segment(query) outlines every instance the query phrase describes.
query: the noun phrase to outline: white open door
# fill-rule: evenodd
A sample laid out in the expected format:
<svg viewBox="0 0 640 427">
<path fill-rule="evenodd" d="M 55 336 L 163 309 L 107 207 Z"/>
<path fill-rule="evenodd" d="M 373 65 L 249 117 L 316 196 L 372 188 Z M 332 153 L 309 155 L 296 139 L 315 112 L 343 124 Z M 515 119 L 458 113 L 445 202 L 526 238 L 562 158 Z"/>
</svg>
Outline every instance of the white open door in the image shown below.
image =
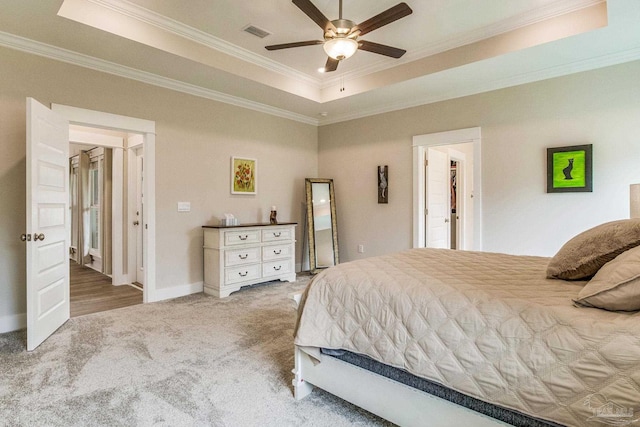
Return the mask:
<svg viewBox="0 0 640 427">
<path fill-rule="evenodd" d="M 134 223 L 136 230 L 136 270 L 135 281 L 140 284 L 144 285 L 144 229 L 143 225 L 144 209 L 144 195 L 143 191 L 144 185 L 144 157 L 143 152 L 144 148 L 142 147 L 136 149 L 136 202 L 136 211 Z"/>
<path fill-rule="evenodd" d="M 68 156 L 69 134 L 69 122 L 32 98 L 27 98 L 26 185 L 27 230 L 23 238 L 27 242 L 27 351 L 33 350 L 70 318 L 69 271 L 69 221 L 68 217 L 69 161 Z"/>
<path fill-rule="evenodd" d="M 450 224 L 449 173 L 448 155 L 432 148 L 427 149 L 428 157 L 426 176 L 427 177 L 426 190 L 426 247 L 433 248 L 450 248 Z"/>
</svg>

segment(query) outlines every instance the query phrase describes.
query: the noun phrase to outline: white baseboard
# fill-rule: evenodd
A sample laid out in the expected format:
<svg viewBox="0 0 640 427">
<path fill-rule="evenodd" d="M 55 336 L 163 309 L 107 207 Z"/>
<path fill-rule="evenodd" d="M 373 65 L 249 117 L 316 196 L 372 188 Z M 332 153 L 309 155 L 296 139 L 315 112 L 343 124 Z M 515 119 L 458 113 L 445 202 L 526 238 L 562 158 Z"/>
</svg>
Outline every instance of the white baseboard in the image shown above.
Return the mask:
<svg viewBox="0 0 640 427">
<path fill-rule="evenodd" d="M 0 333 L 12 332 L 21 329 L 26 328 L 27 324 L 26 313 L 22 313 L 20 314 L 12 315 L 0 317 Z"/>
<path fill-rule="evenodd" d="M 150 302 L 160 301 L 189 295 L 191 294 L 203 292 L 203 282 L 194 283 L 157 290 L 153 293 L 151 301 Z M 12 332 L 21 329 L 26 328 L 27 324 L 26 313 L 20 313 L 22 314 L 11 315 L 0 317 L 0 333 Z"/>
<path fill-rule="evenodd" d="M 204 286 L 204 282 L 195 283 L 159 289 L 155 289 L 152 295 L 149 296 L 149 302 L 155 302 L 170 299 L 176 298 L 193 294 L 203 292 Z"/>
</svg>

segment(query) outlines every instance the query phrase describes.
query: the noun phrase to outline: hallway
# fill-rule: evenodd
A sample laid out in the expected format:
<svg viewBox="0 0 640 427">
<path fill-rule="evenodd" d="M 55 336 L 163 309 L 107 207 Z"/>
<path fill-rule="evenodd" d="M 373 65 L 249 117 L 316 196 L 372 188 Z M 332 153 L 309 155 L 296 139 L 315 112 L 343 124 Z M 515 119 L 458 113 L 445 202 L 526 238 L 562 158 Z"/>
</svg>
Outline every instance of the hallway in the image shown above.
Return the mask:
<svg viewBox="0 0 640 427">
<path fill-rule="evenodd" d="M 82 315 L 135 305 L 143 303 L 143 292 L 132 286 L 125 285 L 119 286 L 113 286 L 111 283 L 111 278 L 94 270 L 71 261 L 70 264 L 70 301 L 71 317 L 81 316 Z"/>
</svg>

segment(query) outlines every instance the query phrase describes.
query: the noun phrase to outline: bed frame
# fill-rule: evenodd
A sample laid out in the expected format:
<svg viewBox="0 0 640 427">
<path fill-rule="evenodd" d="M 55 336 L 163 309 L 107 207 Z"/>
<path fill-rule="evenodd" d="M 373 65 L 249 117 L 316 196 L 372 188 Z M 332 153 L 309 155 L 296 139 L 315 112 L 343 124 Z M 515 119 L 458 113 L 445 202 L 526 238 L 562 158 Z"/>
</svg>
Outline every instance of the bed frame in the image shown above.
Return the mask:
<svg viewBox="0 0 640 427">
<path fill-rule="evenodd" d="M 424 426 L 427 419 L 429 425 L 441 427 L 453 427 L 464 426 L 485 427 L 508 426 L 508 424 L 401 383 L 327 355 L 323 354 L 310 355 L 304 350 L 295 345 L 295 364 L 293 384 L 295 399 L 299 400 L 309 395 L 315 386 L 322 389 L 400 426 Z"/>
<path fill-rule="evenodd" d="M 300 400 L 307 396 L 317 387 L 400 426 L 424 426 L 427 418 L 430 425 L 441 427 L 458 427 L 462 425 L 481 427 L 509 426 L 510 425 L 485 415 L 414 388 L 330 356 L 318 352 L 312 356 L 303 349 L 295 345 L 294 363 L 295 367 L 292 371 L 294 375 L 292 382 L 295 399 Z M 302 291 L 288 295 L 296 310 L 300 302 Z"/>
</svg>

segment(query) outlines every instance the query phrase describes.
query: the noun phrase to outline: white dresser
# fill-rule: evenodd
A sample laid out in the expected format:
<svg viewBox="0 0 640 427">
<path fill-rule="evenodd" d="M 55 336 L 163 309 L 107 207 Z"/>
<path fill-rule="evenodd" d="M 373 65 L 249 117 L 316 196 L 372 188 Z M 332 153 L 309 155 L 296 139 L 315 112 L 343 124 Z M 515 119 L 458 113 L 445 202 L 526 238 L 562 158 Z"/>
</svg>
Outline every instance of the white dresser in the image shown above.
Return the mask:
<svg viewBox="0 0 640 427">
<path fill-rule="evenodd" d="M 277 224 L 250 224 L 239 226 L 203 226 L 204 232 L 204 292 L 222 298 L 226 297 L 241 287 L 274 280 L 282 280 L 292 282 L 296 280 L 295 265 L 295 229 L 296 223 L 281 223 Z"/>
</svg>

